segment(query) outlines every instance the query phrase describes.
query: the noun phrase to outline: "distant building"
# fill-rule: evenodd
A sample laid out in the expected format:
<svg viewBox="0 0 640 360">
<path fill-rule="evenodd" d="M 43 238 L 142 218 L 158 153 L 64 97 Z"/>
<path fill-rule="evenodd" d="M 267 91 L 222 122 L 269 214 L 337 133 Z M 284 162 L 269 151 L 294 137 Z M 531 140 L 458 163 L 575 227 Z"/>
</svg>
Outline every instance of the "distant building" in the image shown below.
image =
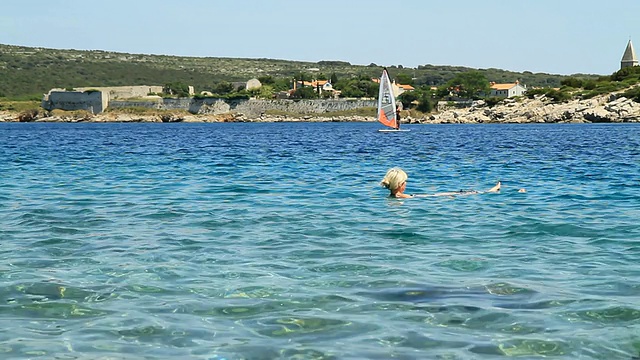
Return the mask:
<svg viewBox="0 0 640 360">
<path fill-rule="evenodd" d="M 638 66 L 639 62 L 634 51 L 634 49 L 631 41 L 630 39 L 623 55 L 621 62 L 621 69 L 627 67 Z"/>
<path fill-rule="evenodd" d="M 46 94 L 44 96 L 41 103 L 42 108 L 49 111 L 56 109 L 66 110 L 67 111 L 84 110 L 90 113 L 95 114 L 103 112 L 108 106 L 110 100 L 109 91 L 97 90 L 68 91 L 64 89 L 52 89 Z"/>
<path fill-rule="evenodd" d="M 335 90 L 329 80 L 324 80 L 304 81 L 296 80 L 293 85 L 294 85 L 293 91 L 294 91 L 301 87 L 310 87 L 314 89 L 320 96 L 325 92 L 331 92 L 335 96 L 339 95 L 339 91 Z"/>
<path fill-rule="evenodd" d="M 400 95 L 406 91 L 412 91 L 416 89 L 412 86 L 407 84 L 399 84 L 395 82 L 395 79 L 392 83 L 393 93 L 394 91 L 395 96 L 399 96 Z"/>
<path fill-rule="evenodd" d="M 411 85 L 405 84 L 397 84 L 394 78 L 391 85 L 394 96 L 395 97 L 397 97 L 406 91 L 412 91 L 416 89 Z M 378 78 L 372 78 L 372 81 L 378 84 L 380 83 L 380 79 Z"/>
<path fill-rule="evenodd" d="M 246 88 L 247 90 L 258 89 L 262 87 L 262 85 L 260 81 L 258 79 L 254 78 L 249 80 L 248 80 L 246 84 Z"/>
<path fill-rule="evenodd" d="M 258 89 L 262 87 L 262 86 L 261 82 L 257 79 L 253 78 L 245 82 L 233 82 L 231 83 L 235 91 L 247 90 Z"/>
<path fill-rule="evenodd" d="M 490 83 L 491 93 L 490 91 L 490 96 L 495 97 L 502 97 L 507 98 L 517 96 L 522 96 L 527 91 L 526 86 L 521 85 L 518 80 L 514 83 L 500 84 L 494 83 Z"/>
<path fill-rule="evenodd" d="M 68 92 L 66 89 L 52 89 L 46 94 L 44 94 L 41 105 L 45 109 L 50 111 L 56 109 L 69 111 L 78 110 L 85 110 L 91 113 L 96 114 L 100 113 L 107 109 L 111 101 L 120 99 L 122 100 L 136 98 L 150 98 L 149 94 L 160 94 L 163 90 L 163 86 L 150 86 L 142 85 L 140 86 L 98 87 L 80 87 Z M 193 94 L 193 86 L 189 86 L 189 93 Z"/>
</svg>

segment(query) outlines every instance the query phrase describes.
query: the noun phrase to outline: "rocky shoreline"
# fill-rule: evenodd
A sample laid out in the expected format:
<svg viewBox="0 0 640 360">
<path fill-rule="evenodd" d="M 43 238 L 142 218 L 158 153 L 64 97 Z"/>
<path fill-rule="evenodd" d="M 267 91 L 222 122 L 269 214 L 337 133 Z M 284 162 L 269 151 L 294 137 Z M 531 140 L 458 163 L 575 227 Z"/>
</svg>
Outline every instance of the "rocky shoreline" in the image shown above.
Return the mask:
<svg viewBox="0 0 640 360">
<path fill-rule="evenodd" d="M 403 122 L 413 124 L 460 124 L 491 123 L 640 123 L 640 103 L 614 94 L 610 94 L 583 100 L 573 100 L 562 103 L 555 103 L 543 96 L 534 98 L 506 99 L 491 108 L 483 101 L 475 101 L 471 107 L 458 109 L 450 109 L 418 118 L 403 116 Z M 13 112 L 0 112 L 0 122 L 83 122 L 106 123 L 156 122 L 173 123 L 179 122 L 194 123 L 229 122 L 371 122 L 376 120 L 372 117 L 359 116 L 303 115 L 298 116 L 276 115 L 261 115 L 257 117 L 250 117 L 240 113 L 210 114 L 178 114 L 169 112 L 156 114 L 133 114 L 110 112 L 96 115 L 75 113 L 50 115 L 44 111 L 31 117 Z"/>
<path fill-rule="evenodd" d="M 615 93 L 584 100 L 573 100 L 562 103 L 554 103 L 544 96 L 537 97 L 533 99 L 506 99 L 497 105 L 489 108 L 483 101 L 475 102 L 470 108 L 447 110 L 430 116 L 418 122 L 423 123 L 635 123 L 640 122 L 640 103 L 624 97 L 619 97 Z"/>
</svg>

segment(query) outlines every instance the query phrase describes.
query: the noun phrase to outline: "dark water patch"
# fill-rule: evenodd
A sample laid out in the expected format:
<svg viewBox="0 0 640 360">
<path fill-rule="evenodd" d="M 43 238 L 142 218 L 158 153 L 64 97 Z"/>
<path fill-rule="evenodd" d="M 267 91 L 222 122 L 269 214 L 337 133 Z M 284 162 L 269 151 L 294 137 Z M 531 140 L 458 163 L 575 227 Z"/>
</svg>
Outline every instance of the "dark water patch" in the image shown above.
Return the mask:
<svg viewBox="0 0 640 360">
<path fill-rule="evenodd" d="M 424 234 L 417 232 L 413 232 L 408 230 L 396 229 L 390 229 L 384 231 L 378 232 L 376 235 L 389 240 L 405 242 L 412 243 L 424 243 L 430 240 Z"/>
<path fill-rule="evenodd" d="M 365 273 L 371 271 L 371 267 L 364 264 L 356 263 L 335 263 L 325 264 L 321 266 L 309 268 L 309 271 L 323 273 L 339 274 L 340 273 L 348 273 L 354 275 L 360 273 Z"/>
<path fill-rule="evenodd" d="M 577 302 L 577 300 L 542 300 L 544 301 L 527 302 L 523 302 L 495 303 L 495 306 L 500 308 L 511 309 L 540 310 L 558 308 L 562 308 Z"/>
<path fill-rule="evenodd" d="M 85 290 L 85 289 L 53 282 L 39 282 L 37 283 L 20 283 L 14 284 L 9 287 L 1 288 L 0 292 L 0 296 L 13 299 L 13 302 L 20 302 L 22 298 L 27 301 L 38 300 L 48 301 L 51 300 L 68 300 L 82 302 L 94 297 L 98 294 L 91 290 Z"/>
<path fill-rule="evenodd" d="M 246 319 L 259 318 L 275 312 L 286 311 L 291 311 L 297 309 L 304 309 L 306 305 L 296 302 L 281 300 L 257 299 L 253 299 L 250 301 L 240 301 L 242 304 L 232 305 L 207 307 L 199 306 L 192 309 L 184 310 L 188 313 L 200 316 L 217 318 Z"/>
<path fill-rule="evenodd" d="M 127 292 L 145 294 L 168 295 L 175 293 L 175 290 L 161 287 L 157 286 L 141 284 L 132 284 L 125 286 L 122 290 Z"/>
<path fill-rule="evenodd" d="M 437 338 L 433 338 L 414 331 L 409 331 L 402 335 L 388 336 L 378 339 L 378 342 L 384 346 L 390 346 L 396 348 L 406 348 L 430 352 L 437 349 L 451 349 L 464 348 L 468 346 L 468 343 L 461 341 L 445 340 Z"/>
<path fill-rule="evenodd" d="M 542 323 L 536 324 L 537 322 L 519 318 L 510 314 L 492 312 L 475 317 L 472 317 L 464 322 L 464 327 L 475 330 L 488 331 L 512 335 L 524 335 L 546 333 L 551 332 L 546 324 Z"/>
<path fill-rule="evenodd" d="M 76 228 L 66 227 L 57 226 L 53 226 L 49 228 L 50 232 L 55 235 L 75 235 L 85 233 L 87 232 Z"/>
<path fill-rule="evenodd" d="M 136 216 L 141 219 L 161 220 L 165 220 L 167 221 L 179 219 L 185 217 L 186 213 L 182 211 L 168 210 L 161 210 L 163 211 L 158 211 L 147 213 L 143 213 Z"/>
<path fill-rule="evenodd" d="M 598 295 L 606 297 L 614 296 L 617 297 L 640 297 L 640 284 L 632 284 L 625 281 L 608 279 L 604 281 L 586 281 L 580 285 L 584 294 L 593 295 Z M 594 267 L 598 267 L 596 264 Z"/>
<path fill-rule="evenodd" d="M 451 301 L 454 299 L 467 299 L 482 298 L 487 299 L 492 298 L 499 299 L 494 295 L 512 295 L 515 293 L 493 293 L 492 290 L 479 289 L 461 289 L 441 287 L 426 287 L 424 288 L 396 288 L 384 289 L 377 291 L 370 291 L 358 292 L 357 295 L 375 299 L 382 301 L 392 301 L 418 303 L 427 302 L 432 302 L 446 300 Z"/>
<path fill-rule="evenodd" d="M 45 239 L 34 241 L 32 245 L 43 248 L 58 247 L 58 246 L 66 248 L 74 248 L 79 247 L 84 245 L 84 241 L 71 239 L 64 237 L 51 237 Z"/>
<path fill-rule="evenodd" d="M 487 260 L 475 259 L 450 259 L 452 260 L 447 260 L 437 263 L 436 266 L 439 266 L 462 272 L 473 272 L 488 269 L 490 265 Z"/>
<path fill-rule="evenodd" d="M 342 339 L 376 330 L 378 327 L 373 324 L 365 324 L 333 318 L 323 317 L 276 317 L 266 316 L 258 321 L 243 321 L 243 324 L 253 329 L 260 334 L 267 337 L 276 339 L 281 338 L 294 339 L 298 339 L 302 340 L 306 338 L 322 341 Z"/>
<path fill-rule="evenodd" d="M 509 230 L 510 234 L 517 235 L 526 234 L 530 236 L 534 235 L 543 236 L 577 237 L 582 238 L 591 238 L 601 236 L 606 236 L 607 232 L 597 229 L 589 228 L 585 226 L 579 226 L 568 223 L 545 223 L 538 222 L 530 224 L 522 225 L 511 227 Z"/>
<path fill-rule="evenodd" d="M 0 309 L 6 316 L 10 314 L 13 316 L 23 317 L 29 319 L 68 319 L 91 318 L 96 318 L 111 315 L 112 311 L 94 309 L 88 306 L 73 303 L 61 302 L 42 302 L 18 305 L 6 306 Z"/>
<path fill-rule="evenodd" d="M 491 299 L 498 300 L 506 296 L 513 301 L 529 298 L 537 292 L 524 288 L 515 286 L 505 283 L 488 284 L 485 288 L 471 288 L 463 289 L 442 287 L 402 288 L 390 288 L 377 291 L 368 291 L 358 292 L 357 295 L 371 298 L 383 301 L 394 301 L 418 303 L 457 299 Z"/>
<path fill-rule="evenodd" d="M 473 354 L 483 356 L 502 356 L 523 358 L 527 358 L 567 356 L 572 353 L 572 347 L 563 341 L 559 341 L 536 339 L 512 339 L 507 341 L 501 342 L 497 345 L 490 344 L 473 346 L 468 350 Z"/>
<path fill-rule="evenodd" d="M 260 360 L 281 359 L 298 359 L 321 360 L 337 360 L 341 358 L 332 354 L 333 350 L 323 351 L 315 349 L 311 346 L 300 344 L 302 345 L 293 345 L 281 347 L 268 346 L 232 345 L 226 345 L 221 347 L 219 353 L 214 353 L 206 355 L 206 360 L 252 359 Z"/>
<path fill-rule="evenodd" d="M 562 316 L 572 321 L 579 321 L 602 324 L 610 324 L 634 322 L 640 320 L 640 310 L 635 308 L 620 306 L 616 306 L 614 307 L 604 308 L 585 310 L 573 312 L 567 312 Z"/>
<path fill-rule="evenodd" d="M 510 284 L 511 283 L 492 283 L 485 286 L 486 291 L 491 294 L 495 295 L 504 296 L 519 296 L 524 298 L 532 296 L 536 294 L 537 292 L 531 289 Z"/>
</svg>

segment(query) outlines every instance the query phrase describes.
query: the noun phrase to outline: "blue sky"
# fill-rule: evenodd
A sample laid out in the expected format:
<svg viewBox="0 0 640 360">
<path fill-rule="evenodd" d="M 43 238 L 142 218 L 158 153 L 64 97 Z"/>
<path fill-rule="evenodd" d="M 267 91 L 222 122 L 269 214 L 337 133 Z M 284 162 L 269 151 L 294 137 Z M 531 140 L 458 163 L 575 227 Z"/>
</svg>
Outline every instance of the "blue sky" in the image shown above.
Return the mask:
<svg viewBox="0 0 640 360">
<path fill-rule="evenodd" d="M 5 44 L 65 49 L 102 50 L 132 53 L 193 56 L 264 58 L 308 61 L 339 60 L 357 64 L 400 65 L 411 67 L 427 64 L 448 65 L 563 74 L 585 73 L 594 74 L 609 74 L 619 69 L 620 61 L 629 38 L 640 51 L 640 0 L 597 1 L 593 0 L 397 0 L 393 1 L 371 0 L 191 0 L 187 1 L 137 0 L 84 1 L 78 0 L 39 1 L 8 0 L 2 2 L 0 16 L 0 43 Z"/>
</svg>

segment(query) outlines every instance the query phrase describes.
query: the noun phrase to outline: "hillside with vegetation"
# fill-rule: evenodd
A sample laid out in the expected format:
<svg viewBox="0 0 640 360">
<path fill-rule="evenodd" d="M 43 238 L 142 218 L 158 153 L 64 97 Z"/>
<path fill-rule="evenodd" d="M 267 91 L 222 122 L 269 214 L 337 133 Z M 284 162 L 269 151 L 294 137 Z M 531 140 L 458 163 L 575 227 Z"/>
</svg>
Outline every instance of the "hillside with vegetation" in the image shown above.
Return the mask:
<svg viewBox="0 0 640 360">
<path fill-rule="evenodd" d="M 563 79 L 559 88 L 537 88 L 528 90 L 524 96 L 508 98 L 489 98 L 479 99 L 466 108 L 448 108 L 415 121 L 422 123 L 592 123 L 640 123 L 640 66 L 624 68 L 609 76 L 602 76 L 595 79 L 588 79 L 577 77 L 570 77 Z"/>
<path fill-rule="evenodd" d="M 355 82 L 355 90 L 350 95 L 367 95 L 373 90 L 357 81 L 380 76 L 382 66 L 377 64 L 355 65 L 342 61 L 330 61 L 306 62 L 285 60 L 206 57 L 188 57 L 121 53 L 91 50 L 65 50 L 4 45 L 0 45 L 0 98 L 13 100 L 24 99 L 39 100 L 43 94 L 54 88 L 97 87 L 110 86 L 186 84 L 195 86 L 196 92 L 207 91 L 218 93 L 220 88 L 228 87 L 228 83 L 256 78 L 266 80 L 276 90 L 289 87 L 293 78 L 306 80 L 317 79 L 332 79 L 334 83 L 348 81 Z M 387 66 L 391 75 L 401 83 L 420 87 L 441 86 L 448 83 L 459 74 L 473 70 L 480 72 L 489 82 L 508 83 L 517 80 L 530 87 L 558 87 L 568 76 L 540 73 L 507 71 L 498 69 L 473 69 L 465 67 L 427 64 L 412 68 L 395 65 Z M 573 75 L 583 79 L 597 79 L 597 75 Z"/>
</svg>

